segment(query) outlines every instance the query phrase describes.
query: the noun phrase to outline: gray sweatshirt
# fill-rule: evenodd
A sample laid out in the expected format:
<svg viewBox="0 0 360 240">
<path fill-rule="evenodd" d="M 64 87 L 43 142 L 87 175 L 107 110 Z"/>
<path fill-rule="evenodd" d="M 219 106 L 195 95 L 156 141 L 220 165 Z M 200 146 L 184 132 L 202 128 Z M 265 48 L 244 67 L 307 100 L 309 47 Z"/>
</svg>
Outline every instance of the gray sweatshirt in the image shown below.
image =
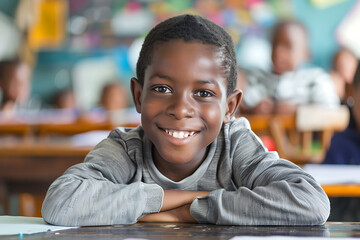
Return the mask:
<svg viewBox="0 0 360 240">
<path fill-rule="evenodd" d="M 276 152 L 268 152 L 257 136 L 250 129 L 249 122 L 244 118 L 238 118 L 224 125 L 218 137 L 210 144 L 207 157 L 193 174 L 178 182 L 174 182 L 163 175 L 156 167 L 152 158 L 152 144 L 144 133 L 141 126 L 132 130 L 118 128 L 111 132 L 108 138 L 99 143 L 87 156 L 84 162 L 71 167 L 50 186 L 42 207 L 43 218 L 49 223 L 58 225 L 77 226 L 127 224 L 135 223 L 137 219 L 147 214 L 159 212 L 162 205 L 164 190 L 178 190 L 211 191 L 208 196 L 196 198 L 191 204 L 190 213 L 199 223 L 209 223 L 223 225 L 316 225 L 323 224 L 328 218 L 330 211 L 329 199 L 317 182 L 300 168 L 288 161 L 280 158 Z"/>
</svg>

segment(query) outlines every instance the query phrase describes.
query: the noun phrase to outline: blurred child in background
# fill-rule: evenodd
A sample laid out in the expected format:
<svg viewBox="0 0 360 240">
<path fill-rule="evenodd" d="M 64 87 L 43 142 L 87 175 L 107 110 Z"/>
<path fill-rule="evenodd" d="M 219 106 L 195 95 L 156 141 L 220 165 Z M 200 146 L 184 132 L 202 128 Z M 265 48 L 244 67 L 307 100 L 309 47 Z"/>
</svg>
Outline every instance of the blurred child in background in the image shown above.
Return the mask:
<svg viewBox="0 0 360 240">
<path fill-rule="evenodd" d="M 356 165 L 360 164 L 360 63 L 359 61 L 351 87 L 351 94 L 354 100 L 354 104 L 350 109 L 350 118 L 348 128 L 341 132 L 335 133 L 331 141 L 330 147 L 323 162 L 325 164 L 351 164 Z M 330 198 L 331 208 L 331 213 L 328 221 L 348 221 L 355 222 L 360 221 L 360 198 L 356 197 L 350 197 L 346 198 L 341 197 Z"/>
<path fill-rule="evenodd" d="M 339 97 L 342 103 L 351 106 L 353 102 L 350 91 L 357 65 L 358 62 L 356 57 L 351 51 L 347 49 L 341 48 L 336 52 L 334 56 L 332 65 L 333 69 L 331 73 L 332 79 L 333 77 L 335 87 Z"/>
<path fill-rule="evenodd" d="M 13 60 L 0 61 L 0 88 L 1 92 L 0 96 L 0 102 L 1 118 L 13 118 L 18 110 L 26 108 L 29 98 L 31 86 L 30 85 L 31 71 L 29 66 L 24 62 L 19 59 L 11 59 Z"/>
<path fill-rule="evenodd" d="M 114 111 L 123 109 L 128 107 L 129 105 L 128 92 L 120 82 L 111 82 L 107 84 L 106 84 L 103 89 L 101 95 L 100 103 L 102 108 L 107 111 Z"/>
<path fill-rule="evenodd" d="M 331 141 L 331 144 L 324 161 L 325 164 L 360 164 L 360 64 L 359 64 L 356 71 L 351 90 L 352 94 L 351 94 L 354 100 L 354 104 L 351 109 L 350 114 L 350 120 L 347 129 L 342 132 L 335 133 Z"/>
<path fill-rule="evenodd" d="M 125 88 L 123 84 L 117 80 L 114 80 L 104 85 L 100 97 L 99 106 L 91 110 L 90 113 L 86 114 L 86 118 L 92 121 L 100 122 L 109 121 L 116 125 L 122 125 L 133 124 L 137 125 L 140 121 L 140 116 L 133 107 L 130 106 L 129 97 L 129 91 Z"/>
<path fill-rule="evenodd" d="M 309 66 L 308 63 L 310 56 L 306 29 L 301 23 L 294 21 L 285 21 L 277 24 L 274 29 L 272 45 L 272 53 L 273 71 L 269 72 L 258 69 L 241 69 L 244 74 L 243 82 L 244 88 L 243 104 L 240 111 L 244 113 L 294 113 L 299 104 L 319 104 L 325 106 L 335 106 L 339 104 L 339 100 L 332 80 L 329 74 L 319 68 Z"/>
<path fill-rule="evenodd" d="M 75 109 L 76 107 L 76 101 L 74 93 L 71 89 L 64 89 L 62 90 L 56 94 L 54 101 L 54 106 L 55 108 L 64 110 Z"/>
<path fill-rule="evenodd" d="M 43 110 L 42 112 L 43 116 L 42 116 L 45 121 L 55 121 L 58 123 L 73 122 L 77 120 L 80 115 L 80 111 L 76 104 L 76 97 L 72 89 L 68 88 L 60 90 L 57 94 L 56 93 L 53 103 L 53 107 L 55 108 L 48 110 Z"/>
</svg>

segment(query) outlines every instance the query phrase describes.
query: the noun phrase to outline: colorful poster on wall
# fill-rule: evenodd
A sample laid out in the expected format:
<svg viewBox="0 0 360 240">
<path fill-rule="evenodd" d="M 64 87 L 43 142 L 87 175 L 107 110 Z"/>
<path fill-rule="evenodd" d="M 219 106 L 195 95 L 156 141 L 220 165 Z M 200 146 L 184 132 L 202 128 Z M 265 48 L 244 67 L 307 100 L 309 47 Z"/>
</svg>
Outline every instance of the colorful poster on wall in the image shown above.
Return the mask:
<svg viewBox="0 0 360 240">
<path fill-rule="evenodd" d="M 38 13 L 33 26 L 29 29 L 28 40 L 30 47 L 34 49 L 59 47 L 62 44 L 65 37 L 66 30 L 65 28 L 66 24 L 67 12 L 67 2 L 63 0 L 42 0 L 39 4 L 38 9 Z"/>
</svg>

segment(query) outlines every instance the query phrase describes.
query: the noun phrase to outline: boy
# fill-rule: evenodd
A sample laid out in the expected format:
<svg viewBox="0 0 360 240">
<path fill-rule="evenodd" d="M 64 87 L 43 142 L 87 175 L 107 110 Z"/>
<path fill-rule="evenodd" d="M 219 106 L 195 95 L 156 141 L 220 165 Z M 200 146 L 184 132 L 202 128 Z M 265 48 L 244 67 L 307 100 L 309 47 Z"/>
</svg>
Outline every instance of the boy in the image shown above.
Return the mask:
<svg viewBox="0 0 360 240">
<path fill-rule="evenodd" d="M 336 106 L 340 102 L 330 75 L 321 69 L 307 66 L 310 56 L 307 38 L 307 33 L 305 27 L 300 23 L 296 21 L 285 21 L 277 24 L 274 29 L 272 45 L 272 52 L 273 72 L 268 72 L 257 69 L 240 69 L 244 72 L 245 78 L 241 78 L 246 82 L 241 110 L 244 113 L 294 113 L 300 104 L 318 104 L 326 107 L 331 106 Z"/>
<path fill-rule="evenodd" d="M 236 119 L 232 118 L 240 102 L 241 90 L 235 90 L 237 76 L 235 50 L 230 36 L 220 27 L 214 23 L 198 16 L 182 15 L 164 21 L 151 30 L 144 42 L 137 65 L 137 78 L 131 78 L 131 90 L 137 111 L 141 113 L 142 126 L 132 130 L 116 129 L 90 152 L 84 162 L 69 169 L 50 186 L 42 208 L 43 217 L 48 223 L 75 226 L 94 225 L 127 224 L 139 221 L 174 222 L 195 222 L 234 225 L 307 225 L 324 224 L 329 214 L 329 202 L 327 196 L 313 178 L 288 161 L 280 159 L 275 152 L 268 152 L 251 130 L 246 119 Z"/>
</svg>

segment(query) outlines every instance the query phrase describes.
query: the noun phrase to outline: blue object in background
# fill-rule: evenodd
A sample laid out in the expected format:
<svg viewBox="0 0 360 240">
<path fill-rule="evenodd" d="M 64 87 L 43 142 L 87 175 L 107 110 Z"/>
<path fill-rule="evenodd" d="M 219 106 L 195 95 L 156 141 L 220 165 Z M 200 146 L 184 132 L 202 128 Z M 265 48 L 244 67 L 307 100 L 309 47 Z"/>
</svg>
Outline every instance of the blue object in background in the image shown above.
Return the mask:
<svg viewBox="0 0 360 240">
<path fill-rule="evenodd" d="M 327 70 L 331 68 L 332 59 L 335 52 L 338 50 L 339 46 L 335 38 L 335 32 L 336 28 L 352 7 L 356 2 L 356 0 L 348 0 L 323 8 L 317 8 L 308 0 L 292 0 L 294 14 L 296 19 L 303 23 L 308 30 L 311 50 L 312 54 L 312 63 Z"/>
<path fill-rule="evenodd" d="M 125 85 L 130 86 L 130 78 L 134 76 L 135 76 L 130 66 L 128 59 L 128 51 L 129 47 L 127 46 L 120 46 L 111 50 L 111 57 L 113 57 L 115 62 L 118 69 L 120 79 Z"/>
</svg>

